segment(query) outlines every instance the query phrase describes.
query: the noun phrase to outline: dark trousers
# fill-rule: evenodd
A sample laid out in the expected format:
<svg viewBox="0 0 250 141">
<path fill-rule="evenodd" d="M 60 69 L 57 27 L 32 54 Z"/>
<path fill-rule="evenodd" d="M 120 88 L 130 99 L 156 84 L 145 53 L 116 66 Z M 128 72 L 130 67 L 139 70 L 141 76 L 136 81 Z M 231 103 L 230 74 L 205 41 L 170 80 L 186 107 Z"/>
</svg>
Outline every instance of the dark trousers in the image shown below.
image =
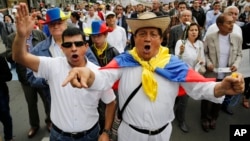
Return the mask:
<svg viewBox="0 0 250 141">
<path fill-rule="evenodd" d="M 214 103 L 210 101 L 206 100 L 201 100 L 201 120 L 209 120 L 213 119 L 215 120 L 219 117 L 219 113 L 221 108 L 221 104 Z M 220 80 L 222 79 L 219 79 L 215 81 L 219 82 L 222 81 Z"/>
<path fill-rule="evenodd" d="M 69 136 L 65 136 L 65 135 L 56 131 L 54 127 L 52 127 L 50 134 L 50 141 L 98 141 L 99 134 L 99 130 L 100 130 L 98 123 L 97 125 L 93 127 L 93 129 L 83 136 L 79 138 L 74 138 Z"/>
<path fill-rule="evenodd" d="M 187 107 L 188 100 L 189 96 L 187 95 L 183 95 L 185 96 L 180 96 L 176 98 L 175 107 L 175 116 L 179 123 L 180 122 L 184 122 L 185 120 L 185 115 Z"/>
<path fill-rule="evenodd" d="M 231 101 L 232 96 L 230 95 L 225 95 L 224 102 L 223 100 L 222 106 L 226 107 L 229 106 L 229 105 Z"/>
<path fill-rule="evenodd" d="M 26 85 L 21 83 L 21 85 L 23 89 L 25 96 L 26 101 L 28 106 L 29 120 L 30 126 L 34 128 L 38 127 L 40 126 L 40 122 L 38 108 L 37 104 L 38 100 L 38 94 L 39 94 L 41 98 L 44 105 L 45 113 L 46 113 L 46 117 L 45 121 L 46 123 L 50 123 L 50 102 L 46 96 L 46 95 L 42 89 L 43 88 L 36 88 L 29 86 L 31 85 Z"/>
<path fill-rule="evenodd" d="M 8 140 L 12 139 L 13 135 L 13 133 L 12 118 L 10 114 L 9 99 L 9 93 L 4 92 L 0 87 L 0 121 L 2 122 L 4 129 L 4 139 L 7 140 Z"/>
<path fill-rule="evenodd" d="M 206 100 L 202 100 L 201 103 L 201 120 L 209 120 L 213 119 L 216 120 L 218 118 L 221 107 L 221 104 L 214 103 L 210 101 Z"/>
</svg>

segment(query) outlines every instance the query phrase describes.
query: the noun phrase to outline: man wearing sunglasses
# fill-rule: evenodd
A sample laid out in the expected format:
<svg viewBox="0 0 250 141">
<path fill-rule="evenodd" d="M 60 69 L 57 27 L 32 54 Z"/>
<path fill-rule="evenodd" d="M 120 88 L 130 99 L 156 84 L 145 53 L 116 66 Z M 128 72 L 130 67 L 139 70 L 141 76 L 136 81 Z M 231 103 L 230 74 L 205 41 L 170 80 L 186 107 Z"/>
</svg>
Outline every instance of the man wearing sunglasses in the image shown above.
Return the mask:
<svg viewBox="0 0 250 141">
<path fill-rule="evenodd" d="M 31 32 L 34 22 L 33 17 L 35 14 L 28 16 L 28 9 L 26 3 L 20 3 L 18 8 L 17 23 L 17 34 L 13 46 L 13 59 L 34 71 L 35 76 L 44 78 L 50 87 L 51 95 L 51 115 L 52 127 L 50 137 L 50 141 L 66 141 L 64 140 L 73 141 L 77 140 L 86 141 L 97 141 L 99 134 L 98 116 L 97 108 L 99 99 L 111 106 L 107 106 L 105 128 L 103 133 L 100 137 L 100 140 L 105 141 L 109 141 L 109 135 L 113 120 L 115 109 L 115 96 L 112 90 L 110 89 L 106 91 L 96 91 L 84 89 L 77 89 L 71 86 L 67 87 L 62 87 L 61 84 L 65 76 L 68 74 L 69 70 L 75 67 L 81 67 L 85 66 L 97 71 L 99 67 L 90 62 L 85 55 L 88 49 L 88 44 L 86 44 L 84 35 L 78 28 L 74 27 L 66 29 L 62 34 L 62 40 L 61 49 L 64 56 L 55 58 L 47 57 L 38 57 L 27 52 L 26 47 L 25 38 L 27 33 Z"/>
<path fill-rule="evenodd" d="M 65 56 L 61 49 L 60 46 L 62 42 L 61 35 L 62 37 L 62 32 L 69 27 L 70 27 L 68 22 L 67 24 L 67 20 L 70 16 L 70 14 L 66 15 L 58 8 L 52 8 L 46 11 L 46 21 L 39 21 L 41 24 L 48 25 L 48 28 L 51 35 L 41 42 L 39 43 L 30 50 L 31 53 L 38 56 L 42 56 L 53 57 L 53 58 L 57 57 L 61 57 Z M 46 81 L 42 78 L 38 78 L 34 77 L 32 70 L 28 69 L 27 74 L 27 78 L 32 87 L 42 88 L 47 91 L 46 97 L 49 104 L 50 104 L 50 95 L 49 86 Z M 92 62 L 98 65 L 98 63 L 94 55 L 90 49 L 88 49 L 86 53 L 87 58 Z M 32 136 L 36 133 L 39 128 L 40 127 L 35 127 L 37 128 L 31 128 L 28 134 L 28 136 Z M 45 121 L 47 124 L 48 131 L 50 131 L 51 127 L 51 125 L 50 121 Z"/>
</svg>

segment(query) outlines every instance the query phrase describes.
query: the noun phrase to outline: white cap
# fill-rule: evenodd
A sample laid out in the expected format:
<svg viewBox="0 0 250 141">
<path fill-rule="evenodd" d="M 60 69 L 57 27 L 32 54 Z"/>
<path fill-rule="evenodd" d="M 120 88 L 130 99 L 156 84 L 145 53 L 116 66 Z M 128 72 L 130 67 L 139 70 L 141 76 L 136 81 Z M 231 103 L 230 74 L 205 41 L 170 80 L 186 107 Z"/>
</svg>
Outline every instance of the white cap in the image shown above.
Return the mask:
<svg viewBox="0 0 250 141">
<path fill-rule="evenodd" d="M 108 11 L 105 15 L 105 19 L 110 15 L 116 16 L 116 14 L 112 11 Z"/>
<path fill-rule="evenodd" d="M 17 9 L 15 8 L 13 8 L 11 12 L 13 13 L 17 13 Z"/>
</svg>

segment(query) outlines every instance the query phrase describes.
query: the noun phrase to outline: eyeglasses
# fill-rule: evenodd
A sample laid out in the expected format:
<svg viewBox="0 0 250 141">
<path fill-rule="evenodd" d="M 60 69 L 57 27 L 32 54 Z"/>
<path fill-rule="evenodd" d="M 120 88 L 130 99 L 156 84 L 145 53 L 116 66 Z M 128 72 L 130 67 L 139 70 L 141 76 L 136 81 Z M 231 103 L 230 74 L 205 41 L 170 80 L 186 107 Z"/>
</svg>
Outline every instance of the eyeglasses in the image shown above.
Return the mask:
<svg viewBox="0 0 250 141">
<path fill-rule="evenodd" d="M 73 42 L 65 42 L 61 44 L 63 46 L 61 47 L 67 48 L 71 48 L 73 44 L 77 47 L 81 47 L 86 43 L 83 41 L 77 41 Z"/>
</svg>

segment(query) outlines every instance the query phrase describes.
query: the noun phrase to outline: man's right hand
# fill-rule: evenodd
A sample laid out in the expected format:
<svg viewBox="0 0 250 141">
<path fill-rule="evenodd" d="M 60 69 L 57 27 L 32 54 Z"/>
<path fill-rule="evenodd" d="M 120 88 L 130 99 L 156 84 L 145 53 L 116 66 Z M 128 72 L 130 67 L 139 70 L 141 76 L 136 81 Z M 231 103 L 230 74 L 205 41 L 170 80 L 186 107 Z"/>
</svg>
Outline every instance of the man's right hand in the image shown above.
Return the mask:
<svg viewBox="0 0 250 141">
<path fill-rule="evenodd" d="M 71 83 L 72 87 L 81 88 L 86 88 L 90 87 L 88 85 L 89 83 L 93 84 L 91 82 L 87 82 L 89 81 L 91 77 L 91 73 L 93 73 L 89 68 L 83 67 L 77 67 L 79 68 L 74 68 L 70 71 L 68 75 L 64 81 L 62 85 L 64 87 L 69 83 Z"/>
</svg>

